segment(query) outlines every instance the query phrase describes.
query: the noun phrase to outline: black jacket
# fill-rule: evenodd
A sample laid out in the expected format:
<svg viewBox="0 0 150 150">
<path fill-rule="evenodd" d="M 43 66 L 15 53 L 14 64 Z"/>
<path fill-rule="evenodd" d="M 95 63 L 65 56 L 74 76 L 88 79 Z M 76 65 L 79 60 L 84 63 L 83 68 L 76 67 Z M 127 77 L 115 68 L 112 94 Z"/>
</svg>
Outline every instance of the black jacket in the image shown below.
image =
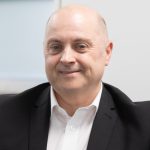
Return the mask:
<svg viewBox="0 0 150 150">
<path fill-rule="evenodd" d="M 104 83 L 104 87 L 102 93 L 99 108 L 95 118 L 91 132 L 87 150 L 150 150 L 150 101 L 142 102 L 133 103 L 127 96 L 118 89 L 110 85 Z M 0 150 L 46 150 L 48 134 L 50 119 L 50 88 L 48 83 L 45 83 L 38 86 L 16 95 L 1 95 L 0 98 Z"/>
</svg>

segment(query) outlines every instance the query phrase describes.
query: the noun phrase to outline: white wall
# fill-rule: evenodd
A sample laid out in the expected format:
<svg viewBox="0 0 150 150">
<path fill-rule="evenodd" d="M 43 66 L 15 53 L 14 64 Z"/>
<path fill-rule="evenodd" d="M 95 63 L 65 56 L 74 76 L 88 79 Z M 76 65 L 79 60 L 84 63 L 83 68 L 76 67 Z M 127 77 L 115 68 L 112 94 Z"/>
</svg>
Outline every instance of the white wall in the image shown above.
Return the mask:
<svg viewBox="0 0 150 150">
<path fill-rule="evenodd" d="M 45 26 L 47 20 L 49 16 L 55 9 L 59 7 L 59 0 L 19 0 L 21 1 L 15 0 L 7 0 L 3 1 L 0 1 L 0 93 L 9 92 L 18 92 L 42 82 L 46 80 L 44 69 L 43 48 L 43 41 Z"/>
<path fill-rule="evenodd" d="M 113 56 L 110 64 L 107 68 L 104 76 L 103 81 L 113 84 L 123 90 L 127 95 L 135 100 L 150 100 L 150 66 L 150 58 L 149 60 L 150 52 L 150 18 L 149 16 L 150 12 L 149 8 L 150 4 L 149 0 L 124 0 L 126 1 L 115 0 L 111 1 L 107 0 L 61 0 L 62 6 L 71 3 L 81 3 L 94 8 L 100 12 L 105 17 L 107 24 L 110 37 L 114 43 Z M 56 0 L 42 0 L 16 1 L 0 1 L 0 80 L 0 91 L 20 91 L 30 86 L 46 80 L 43 67 L 44 63 L 42 51 L 42 44 L 45 22 L 52 10 L 59 6 L 58 1 Z"/>
<path fill-rule="evenodd" d="M 106 70 L 103 81 L 113 84 L 121 89 L 134 100 L 150 100 L 150 16 L 149 18 L 150 10 L 150 0 L 123 0 L 125 1 L 117 0 L 62 0 L 62 6 L 72 3 L 76 3 L 85 4 L 99 11 L 103 15 L 106 20 L 108 27 L 109 34 L 111 39 L 114 43 L 113 56 L 110 64 Z"/>
</svg>

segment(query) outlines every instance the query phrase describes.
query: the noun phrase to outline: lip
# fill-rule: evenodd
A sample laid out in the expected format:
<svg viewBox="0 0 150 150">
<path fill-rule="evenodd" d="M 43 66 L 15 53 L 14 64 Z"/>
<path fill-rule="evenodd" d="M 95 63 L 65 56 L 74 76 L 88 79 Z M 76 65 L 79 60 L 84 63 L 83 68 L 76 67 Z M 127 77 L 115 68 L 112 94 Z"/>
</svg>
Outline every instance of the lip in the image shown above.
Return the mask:
<svg viewBox="0 0 150 150">
<path fill-rule="evenodd" d="M 65 74 L 70 74 L 79 72 L 81 71 L 60 71 L 60 73 Z"/>
<path fill-rule="evenodd" d="M 59 71 L 60 74 L 66 76 L 73 76 L 80 72 L 79 70 L 77 71 Z"/>
</svg>

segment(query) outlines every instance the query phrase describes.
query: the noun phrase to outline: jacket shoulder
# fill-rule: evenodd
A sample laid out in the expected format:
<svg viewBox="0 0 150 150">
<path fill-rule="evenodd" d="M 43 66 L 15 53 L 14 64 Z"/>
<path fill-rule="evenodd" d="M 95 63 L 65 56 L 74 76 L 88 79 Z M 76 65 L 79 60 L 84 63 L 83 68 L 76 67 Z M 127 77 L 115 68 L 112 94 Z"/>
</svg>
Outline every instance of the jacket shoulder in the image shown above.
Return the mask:
<svg viewBox="0 0 150 150">
<path fill-rule="evenodd" d="M 109 84 L 105 83 L 103 83 L 105 88 L 106 88 L 114 99 L 114 100 L 117 99 L 118 100 L 119 99 L 118 103 L 119 102 L 121 102 L 125 104 L 132 104 L 136 105 L 136 104 L 142 107 L 147 107 L 145 106 L 150 104 L 150 100 L 144 101 L 133 101 L 123 92 L 118 88 Z"/>
<path fill-rule="evenodd" d="M 26 90 L 20 93 L 12 94 L 1 94 L 0 97 L 0 106 L 6 103 L 8 104 L 10 102 L 20 100 L 18 101 L 23 101 L 23 99 L 29 100 L 37 98 L 43 90 L 49 86 L 50 86 L 49 83 L 45 83 L 38 85 L 32 88 Z"/>
<path fill-rule="evenodd" d="M 135 123 L 140 122 L 142 123 L 142 121 L 149 122 L 150 124 L 150 101 L 146 101 L 134 102 L 124 93 L 119 89 L 111 85 L 104 83 L 104 87 L 105 87 L 112 97 L 114 103 L 118 113 L 120 117 L 124 119 Z"/>
</svg>

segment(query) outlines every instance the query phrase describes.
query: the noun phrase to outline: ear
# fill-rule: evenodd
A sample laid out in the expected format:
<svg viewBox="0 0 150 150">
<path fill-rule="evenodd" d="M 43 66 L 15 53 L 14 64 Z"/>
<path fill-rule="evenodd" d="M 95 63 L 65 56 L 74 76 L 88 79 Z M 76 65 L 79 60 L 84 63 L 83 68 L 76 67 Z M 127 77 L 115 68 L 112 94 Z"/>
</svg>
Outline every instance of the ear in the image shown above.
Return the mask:
<svg viewBox="0 0 150 150">
<path fill-rule="evenodd" d="M 105 59 L 106 57 L 105 62 L 106 67 L 108 65 L 112 54 L 113 44 L 113 43 L 109 41 L 105 50 L 106 55 Z"/>
</svg>

